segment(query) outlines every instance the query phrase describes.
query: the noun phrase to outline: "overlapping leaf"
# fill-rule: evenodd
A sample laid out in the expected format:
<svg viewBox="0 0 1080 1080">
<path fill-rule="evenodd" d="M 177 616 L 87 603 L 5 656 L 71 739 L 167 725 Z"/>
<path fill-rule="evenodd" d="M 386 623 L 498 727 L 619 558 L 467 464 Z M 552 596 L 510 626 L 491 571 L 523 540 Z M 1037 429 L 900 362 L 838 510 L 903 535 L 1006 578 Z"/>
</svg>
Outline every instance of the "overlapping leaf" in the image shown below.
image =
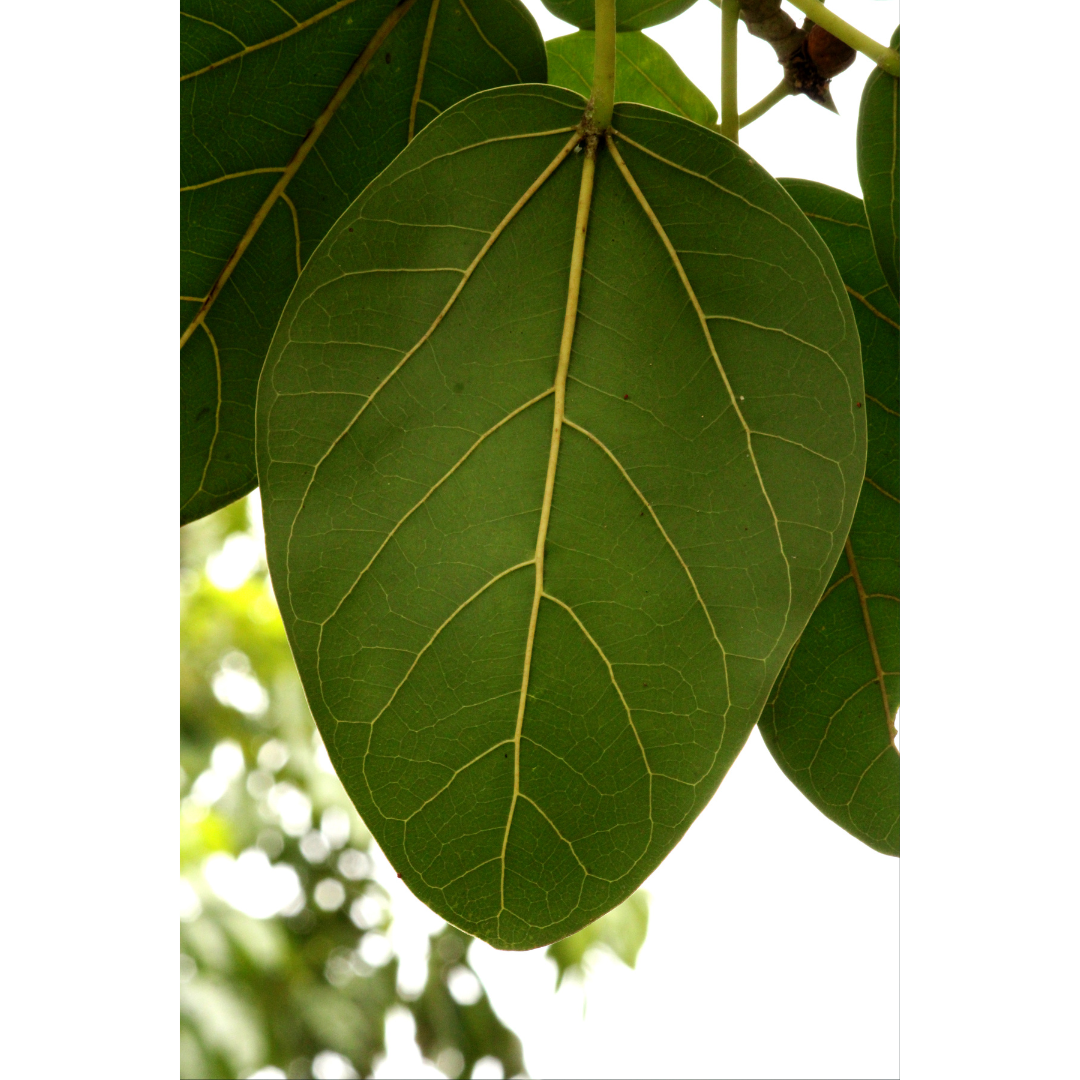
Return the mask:
<svg viewBox="0 0 1080 1080">
<path fill-rule="evenodd" d="M 759 725 L 765 741 L 783 770 L 819 810 L 873 848 L 886 854 L 899 854 L 899 755 L 892 740 L 899 693 L 899 309 L 878 266 L 861 200 L 845 192 L 806 180 L 782 180 L 829 246 L 851 297 L 862 341 L 868 445 L 865 483 L 844 553 L 823 598 L 791 656 Z"/>
<path fill-rule="evenodd" d="M 896 299 L 900 297 L 900 110 L 900 80 L 878 67 L 868 77 L 861 100 L 857 131 L 857 161 L 859 178 L 864 197 L 867 217 L 880 267 Z M 892 48 L 899 50 L 899 27 L 890 42 Z"/>
<path fill-rule="evenodd" d="M 255 486 L 254 407 L 259 372 L 281 310 L 303 264 L 335 219 L 375 175 L 440 111 L 479 89 L 546 78 L 546 59 L 538 28 L 518 0 L 307 0 L 184 0 L 182 15 L 181 268 L 182 393 L 181 522 L 193 520 L 241 496 Z M 245 242 L 249 245 L 231 270 L 232 257 Z"/>
<path fill-rule="evenodd" d="M 696 0 L 616 0 L 616 24 L 619 31 L 640 30 L 671 20 L 691 7 Z M 591 30 L 595 29 L 595 0 L 543 0 L 545 7 L 559 18 L 579 28 Z"/>
<path fill-rule="evenodd" d="M 850 302 L 827 247 L 782 187 L 731 142 L 687 120 L 638 105 L 617 106 L 612 139 L 598 143 L 595 172 L 581 124 L 585 99 L 554 86 L 495 89 L 464 101 L 435 120 L 341 217 L 307 265 L 281 319 L 260 385 L 257 438 L 269 564 L 300 674 L 339 775 L 378 841 L 412 891 L 453 924 L 502 948 L 535 948 L 571 934 L 623 901 L 661 861 L 709 799 L 758 718 L 774 680 L 830 578 L 849 529 L 866 461 L 860 349 Z"/>
<path fill-rule="evenodd" d="M 682 71 L 671 56 L 659 45 L 639 30 L 616 34 L 616 61 L 615 100 L 640 103 L 674 113 L 708 126 L 717 122 L 717 110 L 710 100 Z M 593 31 L 584 30 L 547 42 L 549 82 L 578 92 L 588 99 L 591 92 L 595 51 L 595 35 Z"/>
</svg>

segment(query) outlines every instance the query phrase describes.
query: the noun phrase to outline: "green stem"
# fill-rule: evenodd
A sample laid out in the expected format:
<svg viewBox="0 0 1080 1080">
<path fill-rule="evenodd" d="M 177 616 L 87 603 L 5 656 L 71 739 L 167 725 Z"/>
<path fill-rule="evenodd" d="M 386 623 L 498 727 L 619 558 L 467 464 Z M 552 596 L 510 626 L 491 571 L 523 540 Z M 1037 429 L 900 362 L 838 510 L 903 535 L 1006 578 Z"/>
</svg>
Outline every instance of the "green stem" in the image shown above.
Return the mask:
<svg viewBox="0 0 1080 1080">
<path fill-rule="evenodd" d="M 776 104 L 791 94 L 791 89 L 786 80 L 782 81 L 766 96 L 745 112 L 739 115 L 738 122 L 740 128 L 744 127 L 751 123 L 767 112 Z"/>
<path fill-rule="evenodd" d="M 593 122 L 600 131 L 606 130 L 611 124 L 614 100 L 615 68 L 616 59 L 615 0 L 595 0 L 595 47 L 593 93 Z"/>
<path fill-rule="evenodd" d="M 867 56 L 891 75 L 900 77 L 900 58 L 898 52 L 875 41 L 839 17 L 818 0 L 790 0 L 791 4 L 811 18 L 813 22 L 853 48 Z"/>
<path fill-rule="evenodd" d="M 737 143 L 739 126 L 737 84 L 737 37 L 740 5 L 739 0 L 724 0 L 722 8 L 721 37 L 721 114 L 720 133 Z"/>
</svg>

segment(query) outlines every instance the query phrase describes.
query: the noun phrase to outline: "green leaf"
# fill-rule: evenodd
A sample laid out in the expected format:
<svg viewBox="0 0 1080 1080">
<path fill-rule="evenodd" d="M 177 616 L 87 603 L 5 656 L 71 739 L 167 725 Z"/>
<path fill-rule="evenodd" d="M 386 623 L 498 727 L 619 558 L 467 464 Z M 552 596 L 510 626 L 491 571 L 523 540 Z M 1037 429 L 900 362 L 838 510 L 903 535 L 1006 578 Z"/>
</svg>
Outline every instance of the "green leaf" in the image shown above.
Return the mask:
<svg viewBox="0 0 1080 1080">
<path fill-rule="evenodd" d="M 857 166 L 871 232 L 880 267 L 895 297 L 900 297 L 900 80 L 876 67 L 867 80 L 861 100 L 857 131 Z M 890 42 L 892 48 L 899 50 L 899 27 Z"/>
<path fill-rule="evenodd" d="M 269 566 L 298 668 L 336 769 L 373 835 L 412 891 L 452 924 L 501 948 L 533 948 L 572 934 L 628 897 L 668 853 L 709 799 L 757 720 L 776 675 L 823 591 L 846 538 L 866 463 L 860 352 L 850 303 L 827 247 L 781 186 L 735 145 L 695 123 L 636 104 L 616 107 L 613 140 L 600 140 L 594 167 L 581 96 L 554 86 L 494 89 L 461 102 L 429 126 L 339 219 L 309 263 L 282 316 L 260 385 L 257 437 Z"/>
<path fill-rule="evenodd" d="M 557 991 L 567 974 L 583 979 L 588 954 L 600 950 L 607 950 L 633 970 L 636 965 L 637 956 L 647 936 L 649 913 L 649 897 L 644 891 L 638 890 L 624 902 L 601 918 L 576 933 L 549 946 L 546 955 L 555 961 L 558 971 L 556 985 Z"/>
<path fill-rule="evenodd" d="M 796 646 L 759 725 L 765 741 L 782 769 L 819 810 L 877 851 L 899 854 L 899 755 L 892 739 L 899 696 L 899 309 L 878 266 L 862 202 L 851 194 L 813 182 L 786 179 L 782 181 L 829 246 L 851 297 L 862 341 L 868 445 L 866 478 L 846 549 L 823 598 Z"/>
<path fill-rule="evenodd" d="M 519 0 L 371 0 L 301 0 L 285 5 L 254 0 L 184 0 L 181 24 L 181 524 L 196 519 L 240 497 L 255 486 L 254 407 L 260 370 L 277 321 L 302 266 L 334 221 L 364 187 L 440 111 L 476 91 L 507 83 L 544 81 L 547 63 L 539 30 Z"/>
<path fill-rule="evenodd" d="M 705 94 L 690 80 L 661 46 L 639 31 L 616 34 L 616 67 L 615 100 L 642 103 L 711 126 L 717 122 L 717 110 Z M 588 29 L 547 42 L 549 82 L 576 91 L 587 98 L 591 93 L 595 52 L 595 33 Z"/>
<path fill-rule="evenodd" d="M 690 8 L 697 0 L 616 0 L 616 15 L 617 31 L 640 30 L 671 20 Z M 591 30 L 595 29 L 595 0 L 543 0 L 544 6 L 557 17 L 579 28 Z"/>
</svg>

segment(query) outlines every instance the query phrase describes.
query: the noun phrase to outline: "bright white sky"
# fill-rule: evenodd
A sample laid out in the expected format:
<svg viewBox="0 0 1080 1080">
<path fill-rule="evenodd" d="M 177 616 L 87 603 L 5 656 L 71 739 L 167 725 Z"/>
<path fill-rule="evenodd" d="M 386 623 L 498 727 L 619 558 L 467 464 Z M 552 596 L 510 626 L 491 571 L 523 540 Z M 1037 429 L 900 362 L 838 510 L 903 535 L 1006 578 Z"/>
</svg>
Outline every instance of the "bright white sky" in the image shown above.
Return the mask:
<svg viewBox="0 0 1080 1080">
<path fill-rule="evenodd" d="M 554 994 L 554 970 L 541 951 L 503 954 L 477 942 L 469 954 L 501 1017 L 521 1036 L 531 1077 L 686 1077 L 863 1080 L 898 1077 L 898 860 L 874 853 L 824 818 L 780 773 L 756 731 L 709 806 L 645 887 L 652 896 L 651 926 L 635 972 L 613 960 L 598 965 L 582 990 L 570 984 Z M 802 98 L 786 100 L 742 133 L 742 145 L 775 175 L 811 178 L 858 193 L 854 138 L 859 98 L 872 64 L 862 57 L 832 85 L 838 117 Z M 678 19 L 648 31 L 715 102 L 719 102 L 720 9 L 702 0 Z M 740 110 L 748 107 L 777 85 L 781 73 L 770 48 L 743 32 L 740 38 Z M 888 41 L 899 20 L 898 0 L 832 0 L 830 7 L 879 41 Z M 533 0 L 525 0 L 547 39 L 574 31 Z M 418 1054 L 411 1072 L 393 1047 L 378 1076 L 420 1076 Z M 404 890 L 394 896 L 394 918 L 408 922 L 416 901 Z M 388 1032 L 400 1055 L 409 1053 L 409 1032 Z"/>
</svg>

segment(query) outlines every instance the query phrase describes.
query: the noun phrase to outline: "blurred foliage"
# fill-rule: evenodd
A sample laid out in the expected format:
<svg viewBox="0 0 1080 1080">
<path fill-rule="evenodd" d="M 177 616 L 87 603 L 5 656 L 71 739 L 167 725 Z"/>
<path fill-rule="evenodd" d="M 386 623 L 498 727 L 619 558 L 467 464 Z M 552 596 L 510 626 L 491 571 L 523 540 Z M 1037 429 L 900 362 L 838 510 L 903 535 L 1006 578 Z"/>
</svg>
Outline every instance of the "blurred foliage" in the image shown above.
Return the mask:
<svg viewBox="0 0 1080 1080">
<path fill-rule="evenodd" d="M 548 947 L 546 955 L 555 961 L 558 969 L 556 990 L 567 975 L 583 980 L 587 972 L 590 954 L 596 951 L 607 951 L 631 968 L 635 967 L 638 953 L 646 938 L 649 914 L 648 893 L 638 890 L 619 906 L 577 933 Z"/>
<path fill-rule="evenodd" d="M 195 1080 L 248 1077 L 371 1077 L 385 1048 L 385 1014 L 397 1005 L 411 1011 L 421 1054 L 448 1077 L 470 1077 L 480 1059 L 497 1059 L 506 1078 L 525 1074 L 521 1042 L 498 1018 L 467 957 L 472 938 L 449 925 L 430 936 L 426 983 L 417 996 L 399 987 L 399 961 L 387 936 L 393 916 L 389 892 L 376 879 L 374 844 L 333 771 L 306 705 L 265 569 L 261 541 L 248 518 L 254 495 L 181 529 L 181 807 L 181 1077 Z M 603 948 L 633 968 L 647 929 L 648 901 L 640 891 L 614 911 L 547 951 L 558 967 L 558 986 L 567 974 L 584 979 L 592 951 Z"/>
<path fill-rule="evenodd" d="M 456 1064 L 455 1054 L 461 1054 L 460 1075 L 470 1075 L 474 1064 L 488 1054 L 502 1061 L 505 1076 L 515 1076 L 525 1071 L 520 1042 L 516 1036 L 499 1021 L 478 980 L 466 961 L 467 950 L 473 938 L 448 924 L 438 935 L 433 935 L 427 983 L 419 998 L 412 1006 L 417 1026 L 416 1038 L 424 1056 L 442 1066 L 451 1075 L 459 1075 L 444 1066 Z"/>
<path fill-rule="evenodd" d="M 449 927 L 432 937 L 427 984 L 414 1000 L 398 990 L 398 964 L 385 935 L 392 917 L 388 893 L 374 880 L 370 838 L 330 766 L 307 710 L 255 537 L 249 532 L 248 502 L 242 501 L 181 530 L 181 1076 L 189 1078 L 370 1076 L 383 1050 L 386 1010 L 402 1004 L 414 1014 L 420 1051 L 450 1076 L 469 1076 L 479 1058 L 495 1057 L 508 1077 L 523 1073 L 521 1042 L 498 1019 L 467 960 L 468 937 Z M 206 571 L 218 559 L 218 574 Z"/>
</svg>

